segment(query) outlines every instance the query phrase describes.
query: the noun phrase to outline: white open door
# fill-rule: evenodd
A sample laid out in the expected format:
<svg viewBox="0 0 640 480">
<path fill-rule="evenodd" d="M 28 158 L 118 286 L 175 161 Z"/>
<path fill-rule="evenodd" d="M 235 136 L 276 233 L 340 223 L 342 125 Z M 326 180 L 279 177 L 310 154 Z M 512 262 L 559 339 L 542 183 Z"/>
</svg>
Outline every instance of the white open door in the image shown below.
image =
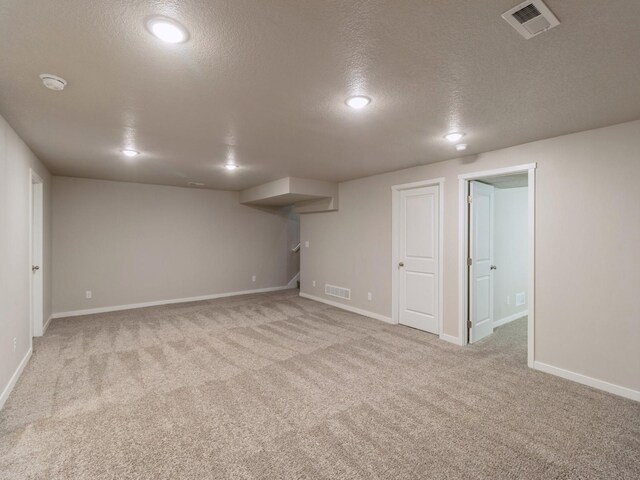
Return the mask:
<svg viewBox="0 0 640 480">
<path fill-rule="evenodd" d="M 469 245 L 471 264 L 469 268 L 469 311 L 470 321 L 469 342 L 473 343 L 493 333 L 493 289 L 494 251 L 493 239 L 494 191 L 493 186 L 474 181 L 470 181 L 470 212 Z"/>
<path fill-rule="evenodd" d="M 399 323 L 435 334 L 439 334 L 439 294 L 438 290 L 439 280 L 439 186 L 428 186 L 400 191 L 398 250 L 399 289 L 398 293 Z"/>
</svg>

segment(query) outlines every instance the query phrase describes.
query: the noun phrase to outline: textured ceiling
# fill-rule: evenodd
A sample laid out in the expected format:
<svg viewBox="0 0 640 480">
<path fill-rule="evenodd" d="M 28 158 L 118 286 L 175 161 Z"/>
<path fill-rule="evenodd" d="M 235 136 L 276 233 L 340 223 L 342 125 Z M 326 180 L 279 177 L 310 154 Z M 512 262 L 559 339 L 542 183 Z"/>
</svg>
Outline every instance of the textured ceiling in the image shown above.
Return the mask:
<svg viewBox="0 0 640 480">
<path fill-rule="evenodd" d="M 391 1 L 297 0 L 99 1 L 3 0 L 0 4 L 0 111 L 54 174 L 185 186 L 188 181 L 204 182 L 209 188 L 240 189 L 285 176 L 340 181 L 459 156 L 441 137 L 449 130 L 465 130 L 470 154 L 640 118 L 639 0 L 547 0 L 562 25 L 529 41 L 522 38 L 499 16 L 519 0 L 395 0 Z M 167 46 L 146 32 L 143 19 L 155 13 L 176 18 L 190 30 L 190 42 Z M 42 87 L 38 74 L 54 73 L 69 80 L 67 90 L 55 93 Z M 349 94 L 369 94 L 374 102 L 362 111 L 351 110 L 342 103 Z M 123 158 L 118 150 L 129 145 L 143 153 L 133 160 Z M 230 173 L 221 167 L 231 155 L 243 168 Z"/>
</svg>

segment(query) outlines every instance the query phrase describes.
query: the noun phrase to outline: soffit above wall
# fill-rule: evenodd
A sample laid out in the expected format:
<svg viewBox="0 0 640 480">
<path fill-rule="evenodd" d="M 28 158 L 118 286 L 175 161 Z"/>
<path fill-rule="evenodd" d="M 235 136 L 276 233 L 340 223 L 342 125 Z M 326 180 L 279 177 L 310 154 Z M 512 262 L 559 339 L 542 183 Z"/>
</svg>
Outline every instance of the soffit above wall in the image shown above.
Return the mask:
<svg viewBox="0 0 640 480">
<path fill-rule="evenodd" d="M 240 194 L 240 203 L 248 205 L 277 206 L 282 206 L 296 204 L 296 213 L 311 213 L 338 210 L 338 195 L 339 189 L 337 183 L 291 177 L 286 177 L 281 179 L 244 190 Z"/>
</svg>

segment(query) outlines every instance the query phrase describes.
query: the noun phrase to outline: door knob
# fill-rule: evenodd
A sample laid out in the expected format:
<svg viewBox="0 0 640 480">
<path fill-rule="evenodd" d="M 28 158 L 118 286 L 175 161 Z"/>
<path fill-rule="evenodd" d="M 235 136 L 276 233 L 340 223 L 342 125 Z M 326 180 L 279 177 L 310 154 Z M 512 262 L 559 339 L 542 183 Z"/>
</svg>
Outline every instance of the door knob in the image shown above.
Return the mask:
<svg viewBox="0 0 640 480">
<path fill-rule="evenodd" d="M 399 262 L 398 267 L 404 267 L 404 262 Z"/>
<path fill-rule="evenodd" d="M 497 270 L 497 266 L 493 265 L 491 265 L 490 268 L 492 270 Z"/>
<path fill-rule="evenodd" d="M 34 272 L 40 269 L 40 267 L 36 265 L 33 265 L 32 267 L 32 271 Z"/>
</svg>

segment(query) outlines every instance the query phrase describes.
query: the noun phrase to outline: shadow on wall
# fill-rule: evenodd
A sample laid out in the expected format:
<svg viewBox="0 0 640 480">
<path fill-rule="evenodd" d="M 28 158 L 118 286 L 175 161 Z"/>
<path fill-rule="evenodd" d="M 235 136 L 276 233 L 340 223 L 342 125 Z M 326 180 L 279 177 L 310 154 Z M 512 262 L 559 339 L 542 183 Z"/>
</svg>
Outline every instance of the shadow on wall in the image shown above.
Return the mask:
<svg viewBox="0 0 640 480">
<path fill-rule="evenodd" d="M 300 250 L 294 251 L 295 247 L 300 243 L 300 215 L 295 210 L 295 206 L 291 205 L 283 207 L 277 206 L 265 206 L 259 205 L 247 204 L 243 206 L 282 217 L 286 224 L 285 237 L 287 253 L 287 279 L 292 280 L 300 273 Z"/>
<path fill-rule="evenodd" d="M 300 215 L 295 212 L 294 206 L 288 206 L 281 209 L 286 212 L 287 218 L 287 241 L 288 251 L 287 278 L 292 279 L 300 273 L 300 263 L 301 249 L 294 251 L 295 247 L 300 243 Z"/>
</svg>

